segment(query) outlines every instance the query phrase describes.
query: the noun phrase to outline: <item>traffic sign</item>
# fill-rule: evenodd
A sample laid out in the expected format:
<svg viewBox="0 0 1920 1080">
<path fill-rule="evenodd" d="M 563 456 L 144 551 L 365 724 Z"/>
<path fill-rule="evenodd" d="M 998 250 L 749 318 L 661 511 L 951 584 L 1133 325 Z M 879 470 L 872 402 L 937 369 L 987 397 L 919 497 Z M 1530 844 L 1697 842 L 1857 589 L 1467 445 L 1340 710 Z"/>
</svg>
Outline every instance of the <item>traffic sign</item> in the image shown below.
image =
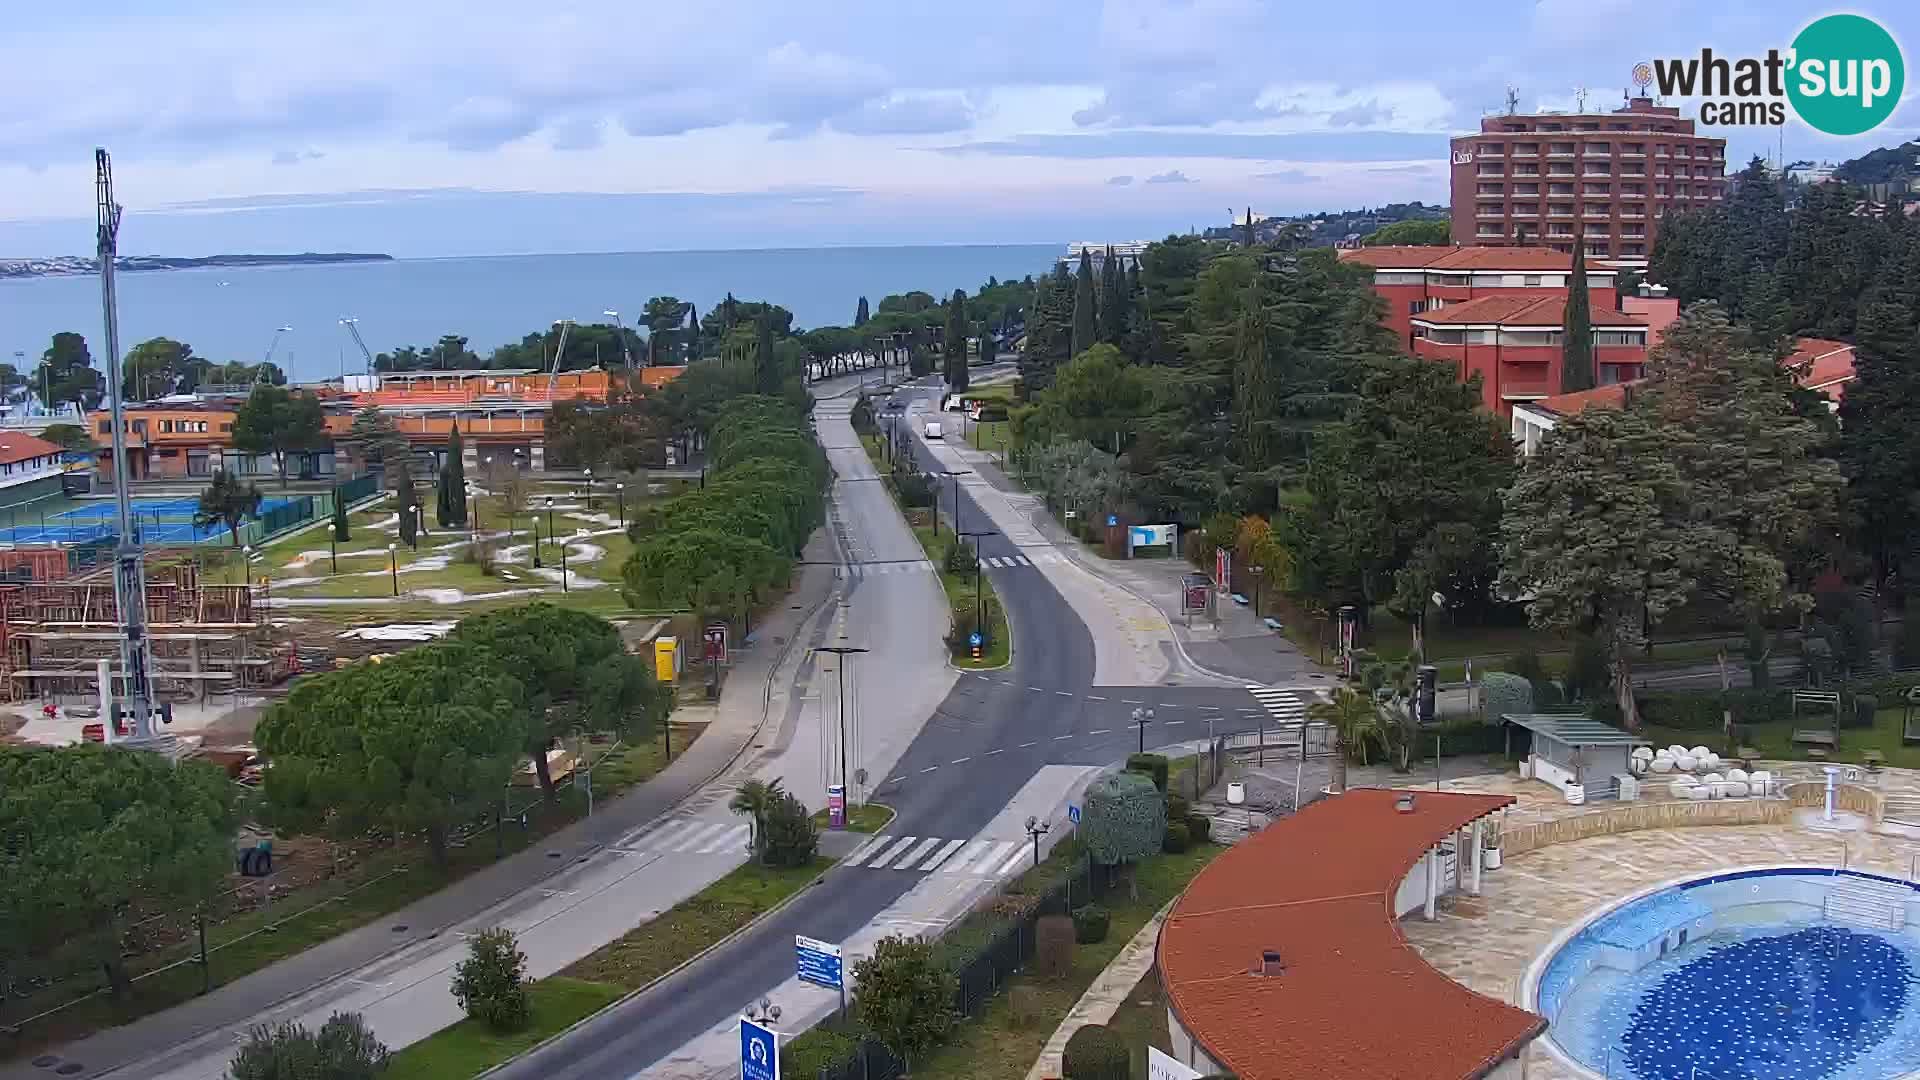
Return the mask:
<svg viewBox="0 0 1920 1080">
<path fill-rule="evenodd" d="M 835 989 L 843 989 L 843 968 L 841 948 L 837 945 L 796 934 L 797 976 L 800 980 Z"/>
<path fill-rule="evenodd" d="M 970 634 L 969 641 L 970 646 L 977 648 L 983 644 L 983 638 L 980 632 L 976 630 Z"/>
<path fill-rule="evenodd" d="M 1108 527 L 1118 526 L 1118 520 L 1117 515 L 1108 514 L 1106 523 Z"/>
<path fill-rule="evenodd" d="M 1069 822 L 1077 825 L 1081 819 L 1081 810 L 1079 806 L 1075 804 L 1069 804 L 1067 810 L 1067 814 Z"/>
<path fill-rule="evenodd" d="M 742 1016 L 740 1023 L 740 1074 L 741 1080 L 779 1080 L 780 1074 L 777 1034 L 771 1029 Z"/>
</svg>

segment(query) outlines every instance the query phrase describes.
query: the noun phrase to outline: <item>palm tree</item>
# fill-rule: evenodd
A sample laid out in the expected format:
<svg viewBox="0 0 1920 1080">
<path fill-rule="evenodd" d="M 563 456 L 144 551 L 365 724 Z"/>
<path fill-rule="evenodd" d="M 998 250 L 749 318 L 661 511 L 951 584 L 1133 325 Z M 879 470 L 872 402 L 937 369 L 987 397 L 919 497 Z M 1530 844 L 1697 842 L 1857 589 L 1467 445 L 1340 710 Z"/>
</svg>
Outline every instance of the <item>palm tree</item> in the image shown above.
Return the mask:
<svg viewBox="0 0 1920 1080">
<path fill-rule="evenodd" d="M 751 819 L 751 849 L 756 856 L 760 854 L 764 840 L 764 825 L 768 812 L 786 794 L 782 788 L 783 778 L 776 778 L 769 782 L 753 778 L 743 783 L 729 802 L 729 808 L 737 814 L 749 815 Z"/>
<path fill-rule="evenodd" d="M 1340 687 L 1331 702 L 1314 703 L 1308 710 L 1309 719 L 1329 724 L 1334 733 L 1336 746 L 1335 762 L 1330 786 L 1334 795 L 1346 791 L 1349 755 L 1357 753 L 1362 764 L 1366 764 L 1366 747 L 1369 742 L 1382 741 L 1383 730 L 1378 708 L 1369 694 L 1351 687 Z"/>
</svg>

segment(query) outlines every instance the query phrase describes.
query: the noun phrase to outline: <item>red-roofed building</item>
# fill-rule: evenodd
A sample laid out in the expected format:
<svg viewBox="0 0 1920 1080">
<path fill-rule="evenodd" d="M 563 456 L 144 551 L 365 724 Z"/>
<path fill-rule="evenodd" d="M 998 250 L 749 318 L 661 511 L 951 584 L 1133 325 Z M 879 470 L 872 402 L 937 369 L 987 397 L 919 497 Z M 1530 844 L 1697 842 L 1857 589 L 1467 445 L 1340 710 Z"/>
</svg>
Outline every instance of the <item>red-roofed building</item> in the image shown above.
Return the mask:
<svg viewBox="0 0 1920 1080">
<path fill-rule="evenodd" d="M 1416 316 L 1442 306 L 1488 296 L 1558 297 L 1564 301 L 1573 260 L 1571 254 L 1542 247 L 1483 247 L 1385 246 L 1341 251 L 1340 259 L 1373 267 L 1375 291 L 1387 302 L 1384 322 L 1412 352 L 1411 320 Z M 1594 310 L 1616 307 L 1615 277 L 1612 268 L 1587 267 L 1590 302 Z"/>
<path fill-rule="evenodd" d="M 63 470 L 63 449 L 58 445 L 22 431 L 0 431 L 0 506 L 14 506 L 58 491 Z"/>
<path fill-rule="evenodd" d="M 1830 399 L 1830 404 L 1836 411 L 1843 398 L 1845 384 L 1856 378 L 1854 346 L 1840 341 L 1812 338 L 1797 338 L 1795 344 L 1795 350 L 1781 363 L 1793 372 L 1801 387 L 1823 393 Z"/>
<path fill-rule="evenodd" d="M 1450 364 L 1463 381 L 1476 374 L 1481 378 L 1483 405 L 1505 416 L 1517 402 L 1537 400 L 1553 395 L 1562 384 L 1565 289 L 1558 295 L 1487 295 L 1460 303 L 1445 303 L 1410 319 L 1415 357 Z M 1597 383 L 1607 385 L 1640 378 L 1649 343 L 1649 328 L 1645 316 L 1613 311 L 1610 306 L 1593 306 L 1591 320 Z"/>
<path fill-rule="evenodd" d="M 1158 937 L 1157 962 L 1168 1003 L 1172 1055 L 1203 1074 L 1232 1072 L 1242 1080 L 1518 1080 L 1524 1048 L 1548 1026 L 1543 1017 L 1465 988 L 1432 968 L 1405 939 L 1397 920 L 1418 910 L 1433 919 L 1437 896 L 1454 891 L 1479 893 L 1480 821 L 1514 803 L 1512 796 L 1359 788 L 1318 802 L 1249 836 L 1201 871 L 1174 905 Z"/>
</svg>

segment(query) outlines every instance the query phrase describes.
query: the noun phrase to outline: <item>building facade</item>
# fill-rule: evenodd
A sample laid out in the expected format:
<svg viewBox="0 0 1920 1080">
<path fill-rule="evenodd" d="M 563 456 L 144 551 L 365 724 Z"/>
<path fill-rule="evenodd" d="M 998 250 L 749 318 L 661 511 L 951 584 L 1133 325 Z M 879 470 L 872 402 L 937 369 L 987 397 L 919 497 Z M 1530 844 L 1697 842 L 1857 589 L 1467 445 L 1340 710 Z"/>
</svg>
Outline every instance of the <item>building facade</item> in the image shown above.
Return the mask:
<svg viewBox="0 0 1920 1080">
<path fill-rule="evenodd" d="M 1414 349 L 1413 319 L 1427 312 L 1489 296 L 1567 299 L 1572 254 L 1543 247 L 1473 248 L 1429 246 L 1380 246 L 1341 251 L 1341 260 L 1365 264 L 1374 270 L 1374 290 L 1387 302 L 1383 320 L 1411 353 Z M 1590 302 L 1595 309 L 1616 307 L 1615 273 L 1611 268 L 1586 268 Z"/>
<path fill-rule="evenodd" d="M 1461 380 L 1479 377 L 1483 406 L 1499 415 L 1509 415 L 1517 403 L 1539 400 L 1557 394 L 1563 384 L 1565 297 L 1486 296 L 1413 316 L 1413 356 L 1451 365 Z M 1593 343 L 1594 381 L 1603 386 L 1640 379 L 1651 342 L 1646 317 L 1595 305 L 1590 316 Z"/>
<path fill-rule="evenodd" d="M 1720 201 L 1725 196 L 1725 140 L 1696 134 L 1694 121 L 1645 97 L 1630 99 L 1622 109 L 1601 113 L 1509 114 L 1482 118 L 1480 133 L 1451 139 L 1452 237 L 1456 244 L 1479 246 L 1545 246 L 1568 254 L 1579 241 L 1590 258 L 1643 267 L 1652 250 L 1662 215 Z"/>
</svg>

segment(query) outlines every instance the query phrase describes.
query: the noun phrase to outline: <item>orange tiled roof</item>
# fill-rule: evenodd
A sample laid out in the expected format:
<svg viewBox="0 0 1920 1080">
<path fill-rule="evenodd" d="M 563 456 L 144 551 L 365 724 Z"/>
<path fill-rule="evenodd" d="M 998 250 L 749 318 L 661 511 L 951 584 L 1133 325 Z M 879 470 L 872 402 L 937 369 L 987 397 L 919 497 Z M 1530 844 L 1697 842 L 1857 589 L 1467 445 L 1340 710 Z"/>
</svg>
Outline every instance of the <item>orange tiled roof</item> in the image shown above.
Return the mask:
<svg viewBox="0 0 1920 1080">
<path fill-rule="evenodd" d="M 0 464 L 13 464 L 41 457 L 53 456 L 57 457 L 64 452 L 59 445 L 24 432 L 0 432 Z"/>
<path fill-rule="evenodd" d="M 1619 409 L 1623 407 L 1630 388 L 1645 380 L 1629 380 L 1622 382 L 1571 393 L 1555 395 L 1542 399 L 1525 403 L 1529 409 L 1550 411 L 1560 416 L 1570 416 L 1577 415 L 1589 408 Z"/>
<path fill-rule="evenodd" d="M 1556 327 L 1563 325 L 1565 304 L 1564 297 L 1494 294 L 1452 304 L 1414 316 L 1411 322 L 1438 325 L 1486 325 Z M 1600 308 L 1591 311 L 1590 324 L 1595 327 L 1618 327 L 1643 328 L 1649 326 L 1646 316 Z"/>
<path fill-rule="evenodd" d="M 1339 255 L 1344 260 L 1359 262 L 1380 269 L 1556 271 L 1571 271 L 1572 254 L 1543 247 L 1378 246 L 1344 250 Z M 1611 273 L 1601 268 L 1589 267 L 1589 274 Z"/>
<path fill-rule="evenodd" d="M 1159 937 L 1158 962 L 1170 1004 L 1183 1026 L 1212 1058 L 1244 1080 L 1442 1080 L 1483 1077 L 1547 1027 L 1544 1018 L 1466 989 L 1432 968 L 1403 938 L 1392 910 L 1399 885 L 1427 849 L 1473 821 L 1514 803 L 1514 797 L 1419 791 L 1410 814 L 1394 809 L 1399 792 L 1361 787 L 1320 802 L 1249 837 L 1203 869 L 1176 903 Z M 1284 970 L 1276 975 L 1255 974 L 1265 949 L 1278 951 Z M 1391 1036 L 1383 1038 L 1382 1017 L 1391 1018 Z"/>
<path fill-rule="evenodd" d="M 1792 371 L 1800 385 L 1809 389 L 1827 390 L 1830 396 L 1838 397 L 1842 391 L 1840 385 L 1855 378 L 1854 346 L 1835 340 L 1802 337 L 1795 340 L 1795 351 L 1781 362 Z"/>
</svg>

